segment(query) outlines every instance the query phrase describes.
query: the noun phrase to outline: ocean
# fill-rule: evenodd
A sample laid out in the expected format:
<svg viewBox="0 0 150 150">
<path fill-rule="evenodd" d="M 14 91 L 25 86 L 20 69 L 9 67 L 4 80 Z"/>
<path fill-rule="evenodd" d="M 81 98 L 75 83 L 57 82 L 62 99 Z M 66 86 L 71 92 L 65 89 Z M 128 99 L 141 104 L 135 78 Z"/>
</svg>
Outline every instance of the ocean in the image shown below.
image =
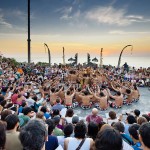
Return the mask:
<svg viewBox="0 0 150 150">
<path fill-rule="evenodd" d="M 121 67 L 126 61 L 129 66 L 133 67 L 133 66 L 137 68 L 142 67 L 146 68 L 150 67 L 150 57 L 134 57 L 136 56 L 132 57 L 132 56 L 130 57 L 122 56 L 121 63 Z M 106 56 L 106 58 L 104 55 L 103 60 L 103 64 L 105 65 L 109 65 L 109 64 L 113 66 L 117 66 L 119 57 L 113 56 L 115 57 L 110 57 Z M 40 61 L 41 62 L 48 62 L 48 56 L 44 55 L 38 55 L 40 56 L 35 55 L 31 55 L 31 62 L 35 62 L 36 63 Z M 58 64 L 63 62 L 62 56 L 60 57 L 57 55 L 53 55 L 51 58 L 51 62 L 52 64 L 56 63 Z M 21 55 L 23 56 L 12 55 L 10 56 L 5 56 L 8 57 L 14 58 L 18 61 L 21 62 L 27 62 L 27 56 Z M 86 55 L 84 56 L 79 56 L 78 59 L 78 63 L 81 63 L 82 64 L 87 62 L 87 57 Z M 71 56 L 70 57 L 66 57 L 65 59 L 65 63 L 71 63 L 68 60 Z M 99 56 L 98 58 L 97 56 L 98 60 L 97 64 L 99 64 Z M 92 60 L 95 57 L 91 57 Z M 73 55 L 72 57 L 74 57 Z"/>
</svg>

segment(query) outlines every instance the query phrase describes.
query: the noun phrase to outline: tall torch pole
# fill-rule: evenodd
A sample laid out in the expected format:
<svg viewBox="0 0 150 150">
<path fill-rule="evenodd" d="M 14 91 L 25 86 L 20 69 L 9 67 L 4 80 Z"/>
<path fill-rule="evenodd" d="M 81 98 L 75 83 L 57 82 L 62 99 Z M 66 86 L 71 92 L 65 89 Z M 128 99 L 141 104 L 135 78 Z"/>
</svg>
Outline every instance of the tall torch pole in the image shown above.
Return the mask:
<svg viewBox="0 0 150 150">
<path fill-rule="evenodd" d="M 31 63 L 31 56 L 30 43 L 31 42 L 30 35 L 30 0 L 28 0 L 28 40 L 27 38 L 28 46 L 28 63 Z"/>
<path fill-rule="evenodd" d="M 65 50 L 63 46 L 63 65 L 65 65 Z"/>
<path fill-rule="evenodd" d="M 103 54 L 103 48 L 101 48 L 100 57 L 100 68 L 102 68 L 103 64 L 103 57 L 102 52 Z"/>
</svg>

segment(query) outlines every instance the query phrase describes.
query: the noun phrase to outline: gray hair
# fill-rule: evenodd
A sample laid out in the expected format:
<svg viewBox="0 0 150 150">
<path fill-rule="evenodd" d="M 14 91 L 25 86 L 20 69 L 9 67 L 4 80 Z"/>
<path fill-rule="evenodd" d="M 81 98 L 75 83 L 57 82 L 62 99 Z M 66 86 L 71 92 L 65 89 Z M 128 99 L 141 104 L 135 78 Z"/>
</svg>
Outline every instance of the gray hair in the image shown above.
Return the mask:
<svg viewBox="0 0 150 150">
<path fill-rule="evenodd" d="M 19 137 L 24 150 L 41 150 L 43 147 L 46 140 L 46 138 L 48 134 L 46 127 L 46 126 L 42 120 L 36 119 L 32 119 L 34 120 L 30 120 L 21 130 Z"/>
</svg>

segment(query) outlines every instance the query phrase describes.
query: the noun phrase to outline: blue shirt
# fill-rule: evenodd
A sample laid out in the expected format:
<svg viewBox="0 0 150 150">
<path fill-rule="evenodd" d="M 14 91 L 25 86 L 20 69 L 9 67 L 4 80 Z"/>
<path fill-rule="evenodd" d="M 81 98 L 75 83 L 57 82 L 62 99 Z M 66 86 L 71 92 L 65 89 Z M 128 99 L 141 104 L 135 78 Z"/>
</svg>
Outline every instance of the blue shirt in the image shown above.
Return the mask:
<svg viewBox="0 0 150 150">
<path fill-rule="evenodd" d="M 54 110 L 58 109 L 60 112 L 62 108 L 66 108 L 64 106 L 59 103 L 58 103 L 52 107 L 52 110 Z"/>
<path fill-rule="evenodd" d="M 136 144 L 132 146 L 134 149 L 135 150 L 142 150 L 141 147 L 141 143 L 140 142 L 136 142 L 138 143 L 134 143 Z"/>
<path fill-rule="evenodd" d="M 56 136 L 49 135 L 48 138 L 48 140 L 45 144 L 45 150 L 55 150 L 58 146 L 58 140 Z"/>
</svg>

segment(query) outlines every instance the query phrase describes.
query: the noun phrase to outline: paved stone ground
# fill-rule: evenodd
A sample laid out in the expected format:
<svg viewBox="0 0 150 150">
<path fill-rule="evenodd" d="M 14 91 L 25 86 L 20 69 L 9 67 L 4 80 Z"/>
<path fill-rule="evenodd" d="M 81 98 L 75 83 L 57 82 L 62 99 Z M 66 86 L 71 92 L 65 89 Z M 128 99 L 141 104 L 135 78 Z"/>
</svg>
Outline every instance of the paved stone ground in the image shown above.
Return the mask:
<svg viewBox="0 0 150 150">
<path fill-rule="evenodd" d="M 138 109 L 140 110 L 142 114 L 149 112 L 150 112 L 150 90 L 147 90 L 149 89 L 145 87 L 141 87 L 139 88 L 140 92 L 141 96 L 140 95 L 140 100 L 137 102 L 131 103 L 133 104 L 129 106 L 125 105 L 120 109 L 118 109 L 110 108 L 109 106 L 108 110 L 104 111 L 99 111 L 99 114 L 105 118 L 107 118 L 107 115 L 110 110 L 114 110 L 118 115 L 126 112 L 130 112 L 134 110 L 134 109 Z M 83 110 L 79 107 L 78 107 L 74 109 L 75 114 L 77 115 L 83 119 L 85 119 L 86 116 L 91 113 L 91 109 L 87 110 Z"/>
</svg>

